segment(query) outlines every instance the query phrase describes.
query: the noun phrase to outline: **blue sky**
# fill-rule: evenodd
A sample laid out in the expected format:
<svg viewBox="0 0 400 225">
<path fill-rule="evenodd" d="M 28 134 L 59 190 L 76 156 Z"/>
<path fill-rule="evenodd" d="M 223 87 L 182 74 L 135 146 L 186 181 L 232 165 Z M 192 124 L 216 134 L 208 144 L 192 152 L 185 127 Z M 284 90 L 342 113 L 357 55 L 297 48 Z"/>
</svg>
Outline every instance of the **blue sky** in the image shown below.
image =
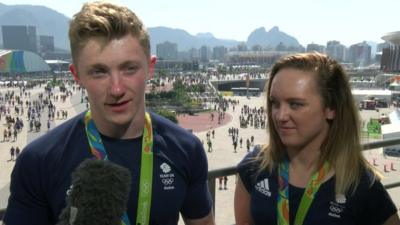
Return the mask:
<svg viewBox="0 0 400 225">
<path fill-rule="evenodd" d="M 400 4 L 400 0 L 273 0 L 161 0 L 114 0 L 113 2 L 127 6 L 139 16 L 147 27 L 164 26 L 183 29 L 194 35 L 198 33 L 211 32 L 216 38 L 232 39 L 240 41 L 246 41 L 249 34 L 256 28 L 265 27 L 267 31 L 274 26 L 278 26 L 280 30 L 294 36 L 304 46 L 310 43 L 325 44 L 330 40 L 337 40 L 346 46 L 363 41 L 384 42 L 381 38 L 386 32 L 400 31 L 400 15 L 398 11 Z M 0 0 L 4 4 L 21 4 L 44 5 L 70 17 L 80 9 L 85 0 Z"/>
</svg>

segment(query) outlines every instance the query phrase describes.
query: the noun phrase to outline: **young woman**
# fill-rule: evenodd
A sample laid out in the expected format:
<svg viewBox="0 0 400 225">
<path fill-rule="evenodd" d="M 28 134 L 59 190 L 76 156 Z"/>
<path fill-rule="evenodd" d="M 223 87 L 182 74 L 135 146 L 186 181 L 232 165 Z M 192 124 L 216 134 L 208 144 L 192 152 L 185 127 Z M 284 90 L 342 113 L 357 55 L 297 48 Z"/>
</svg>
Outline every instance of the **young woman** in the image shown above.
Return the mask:
<svg viewBox="0 0 400 225">
<path fill-rule="evenodd" d="M 235 193 L 235 216 L 237 225 L 252 224 L 307 224 L 312 225 L 351 224 L 400 224 L 397 209 L 379 180 L 379 175 L 364 158 L 361 152 L 359 116 L 351 91 L 346 74 L 338 63 L 324 55 L 316 53 L 306 53 L 289 56 L 281 59 L 273 66 L 266 90 L 267 104 L 269 144 L 256 148 L 246 156 L 238 166 L 240 177 Z"/>
</svg>

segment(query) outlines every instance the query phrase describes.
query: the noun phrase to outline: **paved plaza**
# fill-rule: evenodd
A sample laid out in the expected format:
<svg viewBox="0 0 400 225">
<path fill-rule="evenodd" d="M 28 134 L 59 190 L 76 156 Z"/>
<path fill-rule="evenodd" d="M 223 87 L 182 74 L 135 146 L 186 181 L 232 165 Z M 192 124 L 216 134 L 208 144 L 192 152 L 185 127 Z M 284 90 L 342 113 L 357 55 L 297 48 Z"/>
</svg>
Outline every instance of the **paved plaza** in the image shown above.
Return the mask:
<svg viewBox="0 0 400 225">
<path fill-rule="evenodd" d="M 254 135 L 255 144 L 267 143 L 266 131 L 260 128 L 256 130 L 254 127 L 240 128 L 239 122 L 239 118 L 242 106 L 249 105 L 251 108 L 265 106 L 265 101 L 264 96 L 247 98 L 245 97 L 230 97 L 231 99 L 239 101 L 239 105 L 227 109 L 225 118 L 219 125 L 215 115 L 212 121 L 209 112 L 204 115 L 196 115 L 192 117 L 186 116 L 185 120 L 181 118 L 183 128 L 192 129 L 195 134 L 204 144 L 208 159 L 210 170 L 236 165 L 247 153 L 245 140 Z M 17 146 L 22 149 L 25 145 L 48 131 L 45 125 L 47 121 L 47 107 L 42 114 L 42 127 L 40 132 L 28 132 L 29 128 L 26 115 L 22 116 L 24 124 L 24 127 L 15 142 L 0 142 L 0 209 L 6 207 L 9 194 L 9 187 L 10 175 L 15 162 L 10 160 L 9 149 L 13 146 Z M 216 197 L 216 220 L 217 224 L 234 224 L 233 199 L 236 176 L 229 176 L 227 184 L 227 190 L 219 190 L 219 185 L 217 180 Z M 400 158 L 388 157 L 383 157 L 381 149 L 376 149 L 365 152 L 365 156 L 372 164 L 374 161 L 376 166 L 385 176 L 383 183 L 391 183 L 400 180 Z M 69 118 L 86 109 L 86 104 L 81 102 L 81 93 L 76 89 L 71 97 L 67 97 L 65 102 L 60 101 L 53 102 L 58 110 L 67 110 Z M 232 138 L 228 133 L 228 128 L 239 128 L 239 135 L 243 140 L 242 148 L 238 146 L 236 154 L 233 150 Z M 373 111 L 361 111 L 363 118 L 367 120 L 372 117 L 377 118 L 382 113 L 388 113 L 391 109 L 386 109 L 379 112 Z M 390 194 L 395 200 L 397 207 L 400 208 L 400 188 L 389 189 Z M 211 137 L 212 143 L 212 152 L 207 152 L 206 133 L 214 130 L 215 134 L 214 138 Z M 32 99 L 36 99 L 38 95 L 44 91 L 43 87 L 30 90 Z M 56 118 L 51 123 L 51 129 L 65 121 L 66 120 Z M 0 121 L 0 133 L 6 128 L 4 116 Z M 7 88 L 1 87 L 0 91 L 4 93 L 9 90 L 20 91 L 16 88 Z M 56 95 L 61 94 L 57 88 L 54 93 Z M 384 171 L 385 165 L 388 172 Z M 23 98 L 24 103 L 26 99 Z"/>
</svg>

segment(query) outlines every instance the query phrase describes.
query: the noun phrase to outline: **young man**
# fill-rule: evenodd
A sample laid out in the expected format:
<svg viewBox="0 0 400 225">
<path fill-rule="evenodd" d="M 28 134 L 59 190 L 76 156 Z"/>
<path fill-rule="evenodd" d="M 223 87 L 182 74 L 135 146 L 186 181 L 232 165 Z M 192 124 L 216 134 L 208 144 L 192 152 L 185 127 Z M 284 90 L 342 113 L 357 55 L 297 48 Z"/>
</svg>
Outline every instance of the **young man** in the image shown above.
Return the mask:
<svg viewBox="0 0 400 225">
<path fill-rule="evenodd" d="M 90 110 L 75 117 L 50 131 L 27 146 L 18 159 L 12 174 L 10 198 L 4 221 L 8 225 L 40 225 L 55 224 L 61 211 L 65 206 L 66 193 L 71 185 L 71 173 L 85 158 L 96 158 L 100 160 L 108 160 L 123 166 L 130 170 L 132 177 L 132 183 L 126 213 L 129 221 L 124 220 L 125 224 L 177 224 L 180 212 L 186 224 L 214 224 L 211 199 L 207 185 L 207 161 L 201 142 L 193 135 L 169 121 L 155 114 L 146 112 L 145 105 L 145 81 L 152 75 L 156 59 L 150 56 L 149 36 L 143 25 L 133 12 L 126 8 L 103 2 L 86 3 L 80 12 L 72 18 L 69 33 L 73 63 L 70 68 L 75 80 L 87 90 Z M 151 192 L 142 191 L 143 183 L 150 181 Z M 151 198 L 150 204 L 145 205 L 141 198 Z M 148 213 L 137 216 L 139 211 Z M 144 193 L 151 193 L 143 197 Z"/>
</svg>

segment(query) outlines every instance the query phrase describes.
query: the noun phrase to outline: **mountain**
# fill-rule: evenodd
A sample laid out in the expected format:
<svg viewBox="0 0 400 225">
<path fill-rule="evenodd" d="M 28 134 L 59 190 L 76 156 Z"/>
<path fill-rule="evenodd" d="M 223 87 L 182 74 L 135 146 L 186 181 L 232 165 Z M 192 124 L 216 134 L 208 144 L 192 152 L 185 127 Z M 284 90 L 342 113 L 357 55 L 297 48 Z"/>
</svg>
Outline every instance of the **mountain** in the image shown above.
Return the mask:
<svg viewBox="0 0 400 225">
<path fill-rule="evenodd" d="M 274 48 L 280 44 L 281 43 L 288 47 L 291 46 L 296 47 L 300 46 L 300 45 L 296 38 L 293 37 L 279 30 L 280 29 L 276 26 L 275 26 L 267 32 L 264 27 L 261 27 L 253 31 L 249 36 L 247 40 L 247 47 L 250 48 L 255 45 L 260 45 L 264 47 L 270 47 Z"/>
<path fill-rule="evenodd" d="M 176 29 L 160 26 L 158 27 L 153 27 L 148 29 L 151 39 L 152 52 L 154 53 L 156 48 L 157 44 L 167 41 L 178 44 L 178 51 L 188 50 L 192 48 L 199 48 L 204 45 L 211 47 L 211 48 L 217 46 L 222 45 L 228 48 L 239 45 L 239 41 L 222 39 L 218 39 L 214 37 L 211 33 L 200 33 L 194 36 L 190 34 L 184 30 L 180 29 Z"/>
<path fill-rule="evenodd" d="M 36 26 L 36 31 L 37 35 L 49 35 L 54 37 L 55 46 L 62 49 L 69 49 L 68 30 L 69 18 L 64 15 L 44 6 L 24 5 L 5 5 L 0 2 L 0 25 L 15 25 Z M 156 45 L 163 42 L 168 41 L 178 44 L 178 51 L 188 50 L 191 48 L 200 48 L 203 44 L 212 47 L 222 45 L 229 47 L 235 46 L 240 42 L 233 40 L 216 39 L 211 33 L 201 33 L 195 36 L 181 29 L 175 29 L 164 27 L 154 27 L 148 29 L 151 37 L 152 52 L 155 53 Z M 3 43 L 2 39 L 1 28 L 0 31 L 0 43 Z"/>
<path fill-rule="evenodd" d="M 36 31 L 37 35 L 47 35 L 54 36 L 55 48 L 69 50 L 68 29 L 70 18 L 54 10 L 43 6 L 27 5 L 5 5 L 0 2 L 0 25 L 25 25 L 36 26 Z M 151 40 L 152 52 L 154 54 L 156 50 L 156 45 L 163 42 L 167 41 L 178 44 L 178 51 L 185 51 L 193 48 L 197 49 L 204 45 L 212 48 L 216 46 L 224 46 L 229 48 L 238 46 L 241 42 L 235 40 L 223 39 L 219 39 L 215 37 L 210 33 L 200 33 L 193 36 L 184 30 L 160 26 L 148 28 Z M 257 44 L 264 46 L 276 47 L 281 42 L 287 46 L 299 46 L 298 41 L 293 37 L 285 33 L 280 31 L 278 27 L 273 27 L 270 31 L 266 32 L 265 28 L 261 27 L 253 31 L 249 36 L 247 42 L 248 49 Z M 2 35 L 0 30 L 0 47 L 2 43 Z"/>
<path fill-rule="evenodd" d="M 8 5 L 0 4 L 0 25 L 25 25 L 36 26 L 36 31 L 37 35 L 47 35 L 54 36 L 54 43 L 56 47 L 64 49 L 69 49 L 68 34 L 69 18 L 62 14 L 49 8 L 43 6 L 25 5 Z M 1 28 L 0 31 L 0 42 L 3 43 L 2 39 Z"/>
<path fill-rule="evenodd" d="M 196 37 L 201 38 L 210 38 L 208 39 L 213 38 L 214 38 L 213 34 L 208 32 L 204 33 L 200 33 L 196 34 Z"/>
</svg>

